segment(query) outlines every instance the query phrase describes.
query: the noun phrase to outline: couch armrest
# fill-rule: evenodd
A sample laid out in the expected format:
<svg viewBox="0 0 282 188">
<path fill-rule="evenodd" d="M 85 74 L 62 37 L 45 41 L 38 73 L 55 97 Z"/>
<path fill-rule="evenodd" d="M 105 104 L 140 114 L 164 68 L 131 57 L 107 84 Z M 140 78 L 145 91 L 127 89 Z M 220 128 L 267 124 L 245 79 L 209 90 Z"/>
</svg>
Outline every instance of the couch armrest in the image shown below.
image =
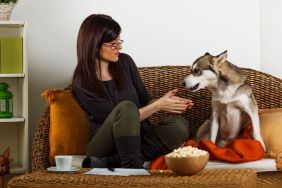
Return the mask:
<svg viewBox="0 0 282 188">
<path fill-rule="evenodd" d="M 43 170 L 49 167 L 50 167 L 49 158 L 49 140 L 50 120 L 50 109 L 48 105 L 43 115 L 41 117 L 39 124 L 36 129 L 35 132 L 33 139 L 32 148 L 32 171 L 36 171 Z"/>
</svg>

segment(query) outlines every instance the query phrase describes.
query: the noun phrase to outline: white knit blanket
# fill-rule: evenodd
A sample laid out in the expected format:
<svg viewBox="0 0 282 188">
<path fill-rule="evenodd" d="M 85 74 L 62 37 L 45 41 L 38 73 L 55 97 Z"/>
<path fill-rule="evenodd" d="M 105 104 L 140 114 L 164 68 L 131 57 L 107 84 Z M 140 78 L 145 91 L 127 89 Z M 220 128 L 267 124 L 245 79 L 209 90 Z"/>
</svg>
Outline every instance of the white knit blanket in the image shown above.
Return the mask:
<svg viewBox="0 0 282 188">
<path fill-rule="evenodd" d="M 274 159 L 266 158 L 256 161 L 241 163 L 236 164 L 219 161 L 209 161 L 205 169 L 231 169 L 248 168 L 253 169 L 257 171 L 257 172 L 270 171 L 277 171 L 276 164 Z"/>
</svg>

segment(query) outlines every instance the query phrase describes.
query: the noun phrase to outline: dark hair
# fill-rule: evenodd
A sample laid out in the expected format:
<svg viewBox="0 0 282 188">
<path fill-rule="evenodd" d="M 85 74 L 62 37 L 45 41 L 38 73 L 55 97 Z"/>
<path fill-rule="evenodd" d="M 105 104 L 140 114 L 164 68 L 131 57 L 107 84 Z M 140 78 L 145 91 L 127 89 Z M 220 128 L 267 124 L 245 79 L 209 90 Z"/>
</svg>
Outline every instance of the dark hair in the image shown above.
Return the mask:
<svg viewBox="0 0 282 188">
<path fill-rule="evenodd" d="M 114 40 L 119 36 L 121 32 L 121 28 L 119 24 L 109 16 L 100 14 L 92 14 L 85 19 L 81 25 L 78 35 L 77 42 L 77 65 L 73 77 L 73 81 L 78 80 L 80 81 L 83 87 L 90 91 L 94 91 L 99 95 L 105 94 L 105 89 L 102 84 L 103 84 L 98 78 L 97 73 L 100 68 L 100 64 L 96 65 L 96 59 L 100 60 L 99 52 L 101 47 L 103 43 L 110 42 Z M 120 67 L 119 63 L 109 63 L 109 70 L 113 77 L 115 81 L 117 88 L 120 88 L 122 79 L 122 71 Z"/>
</svg>

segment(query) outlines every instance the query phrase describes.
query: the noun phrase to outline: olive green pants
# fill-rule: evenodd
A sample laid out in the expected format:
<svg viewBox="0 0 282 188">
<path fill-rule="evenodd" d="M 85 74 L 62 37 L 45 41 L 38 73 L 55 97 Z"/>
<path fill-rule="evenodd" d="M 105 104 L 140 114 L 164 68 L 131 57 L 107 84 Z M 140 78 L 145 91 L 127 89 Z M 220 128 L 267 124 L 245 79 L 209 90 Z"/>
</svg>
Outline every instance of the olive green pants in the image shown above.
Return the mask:
<svg viewBox="0 0 282 188">
<path fill-rule="evenodd" d="M 145 154 L 145 159 L 150 160 L 154 158 L 172 151 L 182 145 L 189 135 L 189 125 L 187 121 L 183 117 L 179 116 L 168 117 L 162 121 L 156 126 L 152 126 L 152 128 L 146 131 L 142 131 L 142 136 L 140 133 L 142 128 L 140 122 L 139 116 L 139 112 L 137 106 L 133 102 L 127 101 L 123 101 L 118 104 L 112 111 L 108 116 L 97 132 L 92 138 L 88 144 L 86 152 L 86 156 L 105 157 L 113 155 L 117 153 L 117 145 L 116 141 L 120 138 L 140 137 L 142 152 L 144 156 Z"/>
</svg>

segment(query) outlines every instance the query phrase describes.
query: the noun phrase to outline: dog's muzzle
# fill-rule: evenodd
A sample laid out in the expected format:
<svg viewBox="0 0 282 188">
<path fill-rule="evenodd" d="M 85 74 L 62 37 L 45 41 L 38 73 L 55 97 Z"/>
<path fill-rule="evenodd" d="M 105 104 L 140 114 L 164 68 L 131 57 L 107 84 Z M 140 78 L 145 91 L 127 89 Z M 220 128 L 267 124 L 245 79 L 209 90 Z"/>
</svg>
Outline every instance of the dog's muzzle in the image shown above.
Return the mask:
<svg viewBox="0 0 282 188">
<path fill-rule="evenodd" d="M 181 86 L 185 88 L 189 89 L 193 91 L 198 89 L 199 85 L 199 83 L 198 83 L 192 87 L 188 87 L 186 86 L 186 82 L 184 81 L 180 83 L 180 87 Z"/>
</svg>

